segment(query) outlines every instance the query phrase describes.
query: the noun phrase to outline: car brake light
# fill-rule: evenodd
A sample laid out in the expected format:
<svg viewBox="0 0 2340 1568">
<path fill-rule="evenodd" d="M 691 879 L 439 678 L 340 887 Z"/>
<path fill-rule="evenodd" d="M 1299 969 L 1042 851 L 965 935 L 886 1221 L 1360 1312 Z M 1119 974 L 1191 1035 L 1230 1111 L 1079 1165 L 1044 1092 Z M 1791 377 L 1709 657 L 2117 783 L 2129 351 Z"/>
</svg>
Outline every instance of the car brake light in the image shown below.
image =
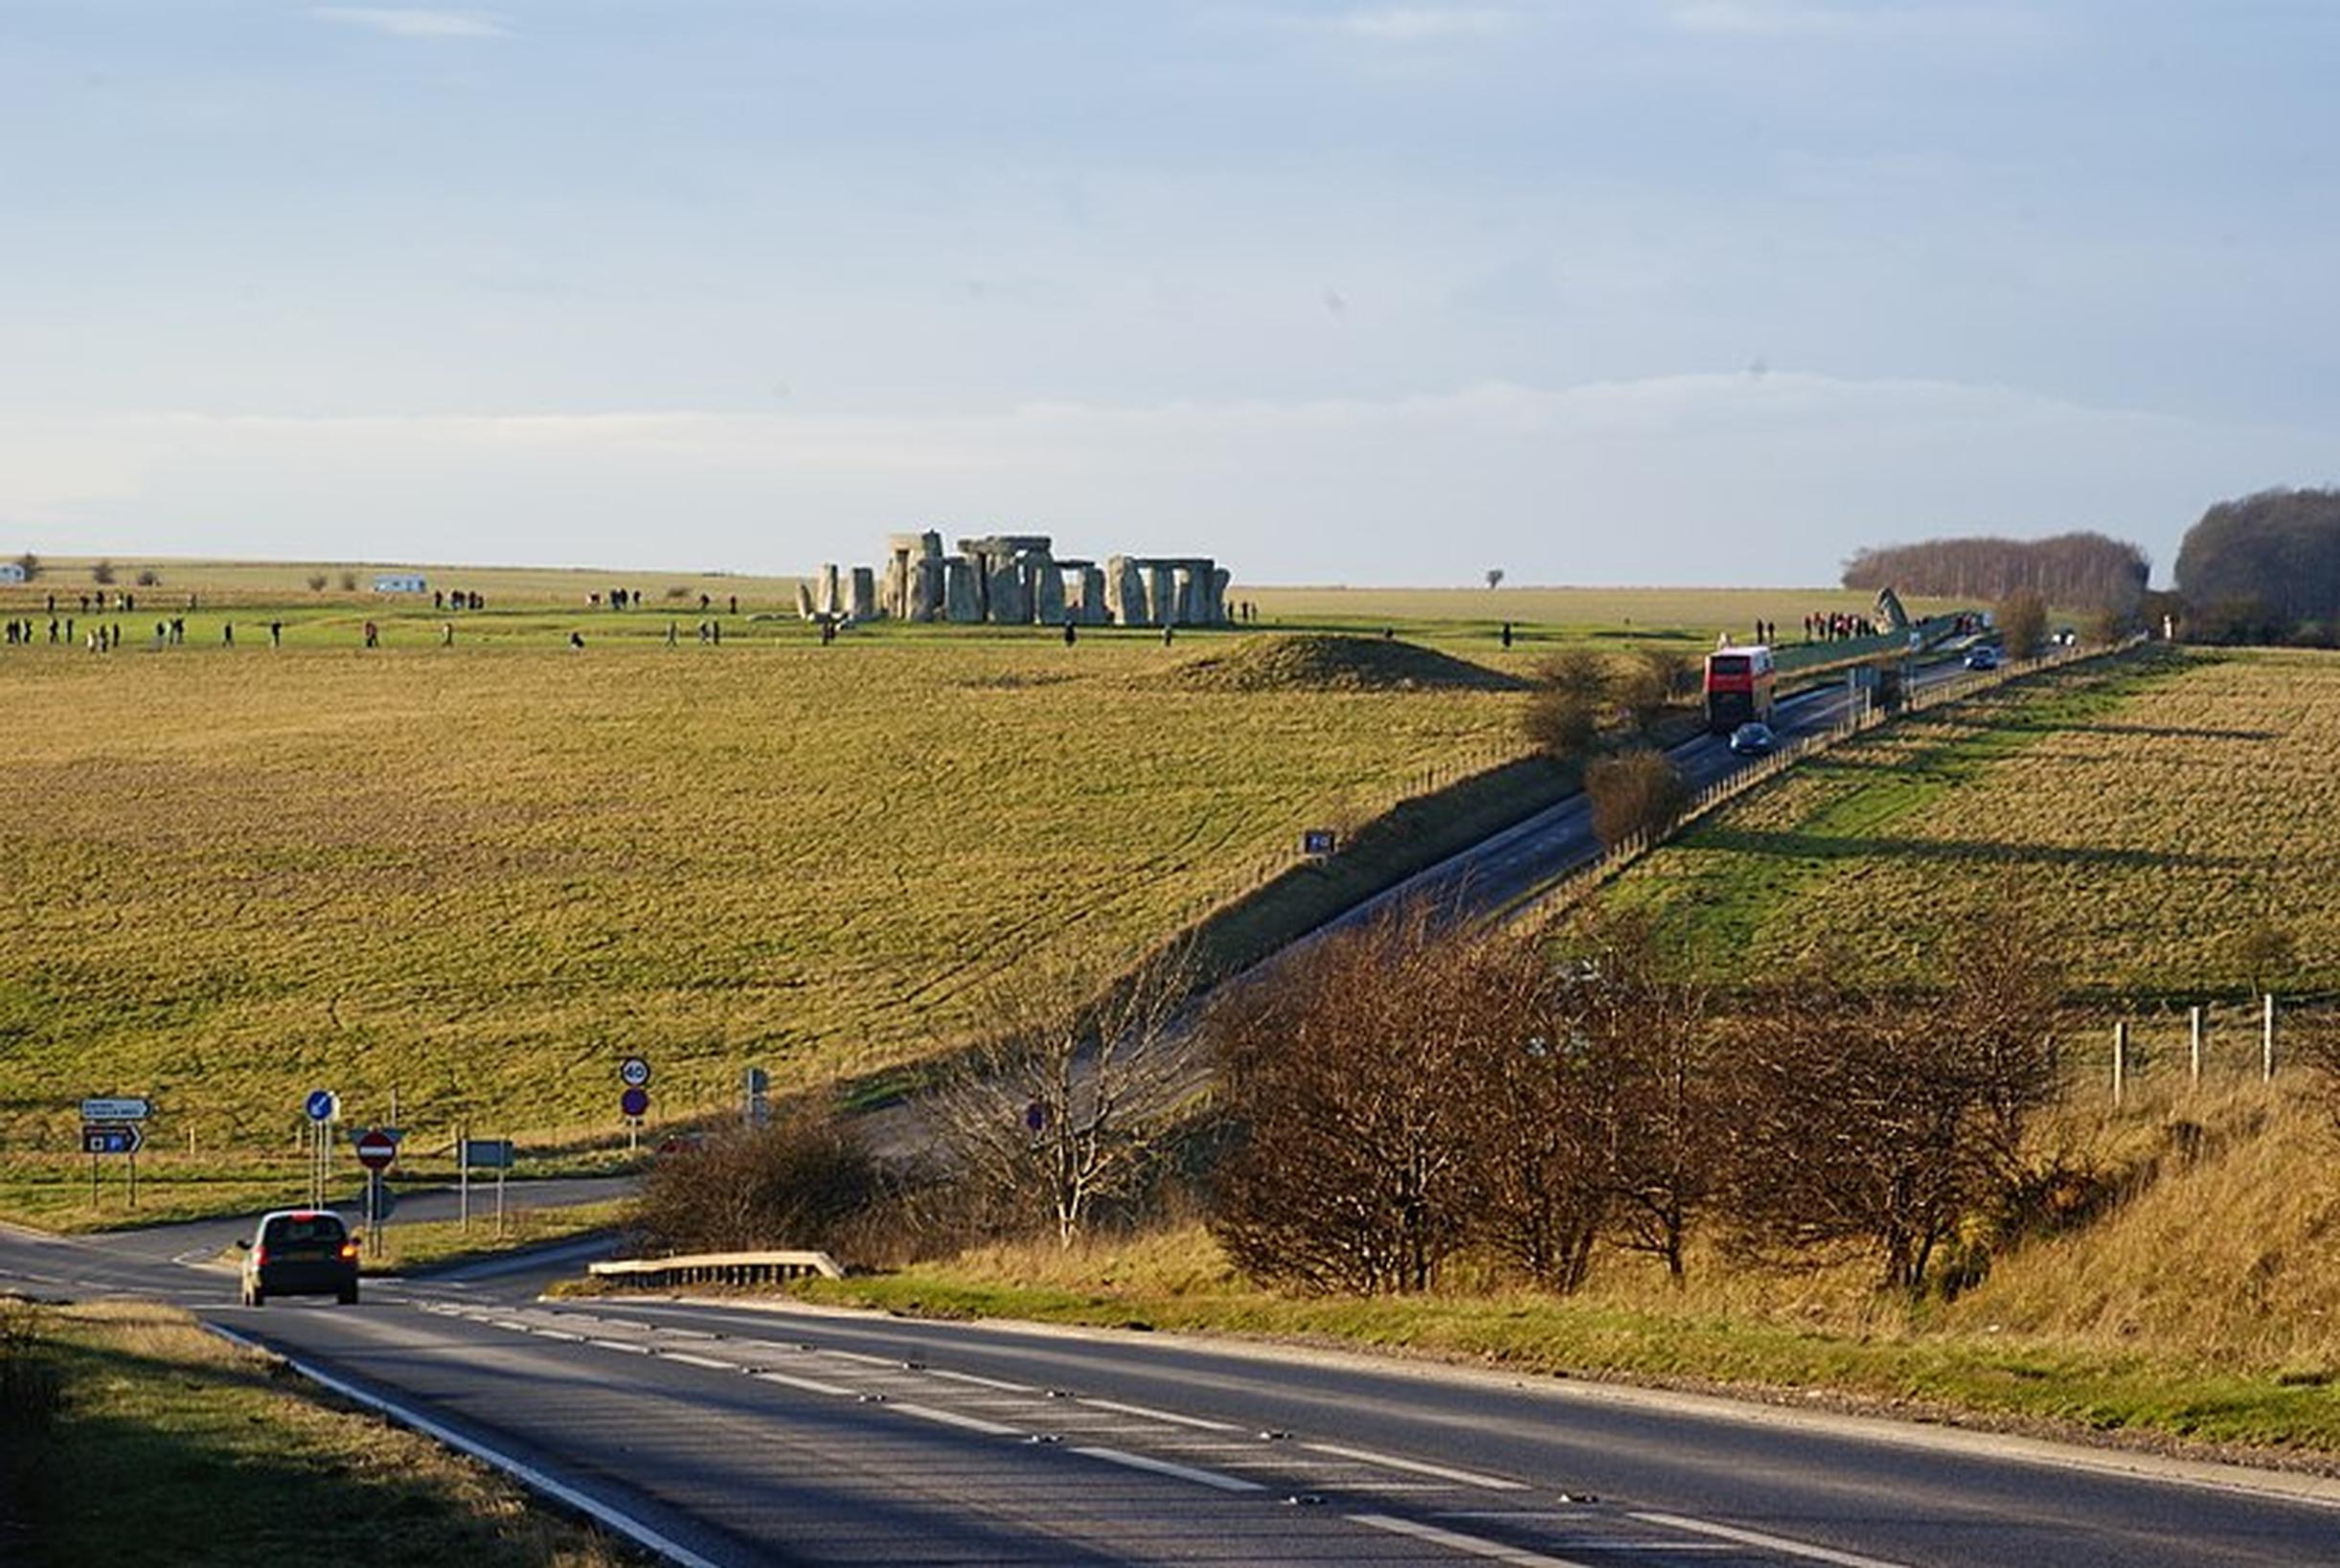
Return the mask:
<svg viewBox="0 0 2340 1568">
<path fill-rule="evenodd" d="M 339 1247 L 339 1256 L 345 1260 L 355 1260 L 358 1256 L 358 1247 L 353 1241 L 346 1241 Z"/>
<path fill-rule="evenodd" d="M 255 1245 L 251 1253 L 252 1261 L 256 1267 L 264 1266 L 267 1256 L 265 1245 Z"/>
</svg>

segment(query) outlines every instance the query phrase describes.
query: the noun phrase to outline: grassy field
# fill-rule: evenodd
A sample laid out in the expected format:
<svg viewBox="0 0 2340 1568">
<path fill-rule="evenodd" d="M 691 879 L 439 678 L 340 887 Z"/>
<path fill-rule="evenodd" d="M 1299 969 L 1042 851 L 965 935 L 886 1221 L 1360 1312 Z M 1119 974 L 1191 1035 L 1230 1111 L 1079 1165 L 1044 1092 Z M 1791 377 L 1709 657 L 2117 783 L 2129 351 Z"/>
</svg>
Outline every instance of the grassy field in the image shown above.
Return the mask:
<svg viewBox="0 0 2340 1568">
<path fill-rule="evenodd" d="M 1982 698 L 1913 716 L 1803 766 L 1656 852 L 1617 885 L 1617 898 L 1663 910 L 1667 928 L 1731 973 L 1761 974 L 1824 938 L 1882 976 L 1931 981 L 1956 957 L 1961 927 L 1988 918 L 2007 877 L 2041 913 L 2078 995 L 2156 1006 L 2240 998 L 2261 982 L 2286 992 L 2327 992 L 2340 986 L 2340 902 L 2328 896 L 2339 867 L 2340 659 L 2327 653 L 2189 653 L 2165 651 L 2012 684 Z M 2248 962 L 2236 934 L 2263 920 L 2290 937 L 2294 956 L 2274 966 Z"/>
<path fill-rule="evenodd" d="M 534 1505 L 517 1487 L 474 1463 L 312 1391 L 269 1361 L 203 1333 L 185 1314 L 156 1306 L 117 1304 L 44 1308 L 0 1304 L 0 1355 L 45 1370 L 61 1394 L 61 1408 L 44 1431 L 0 1410 L 0 1480 L 11 1481 L 25 1550 L 8 1560 L 61 1568 L 134 1557 L 177 1564 L 460 1562 L 479 1568 L 610 1568 L 649 1559 Z"/>
<path fill-rule="evenodd" d="M 303 1091 L 337 1087 L 351 1121 L 387 1118 L 393 1089 L 418 1140 L 437 1144 L 459 1115 L 501 1133 L 615 1127 L 616 1059 L 636 1051 L 653 1058 L 655 1110 L 670 1115 L 730 1102 L 744 1066 L 765 1065 L 783 1091 L 932 1053 L 969 1029 L 982 989 L 1049 948 L 1125 956 L 1294 856 L 1301 828 L 1366 820 L 1439 768 L 1509 754 L 1516 697 L 1505 692 L 1222 692 L 1177 678 L 1193 648 L 1147 639 L 936 639 L 853 645 L 606 649 L 187 650 L 110 659 L 37 648 L 10 667 L 16 740 L 0 786 L 0 911 L 11 959 L 0 980 L 0 1143 L 15 1153 L 69 1148 L 75 1099 L 90 1092 L 154 1095 L 156 1144 L 222 1161 L 290 1152 Z"/>
</svg>

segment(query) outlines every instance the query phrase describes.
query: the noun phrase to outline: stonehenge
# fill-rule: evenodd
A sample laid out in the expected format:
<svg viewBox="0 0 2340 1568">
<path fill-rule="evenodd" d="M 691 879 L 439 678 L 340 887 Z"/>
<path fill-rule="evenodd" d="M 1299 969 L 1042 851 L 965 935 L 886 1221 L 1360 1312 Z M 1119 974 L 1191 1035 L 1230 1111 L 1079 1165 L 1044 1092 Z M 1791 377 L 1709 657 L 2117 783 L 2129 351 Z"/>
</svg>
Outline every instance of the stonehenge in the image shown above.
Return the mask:
<svg viewBox="0 0 2340 1568">
<path fill-rule="evenodd" d="M 806 619 L 863 621 L 889 619 L 919 623 L 1154 626 L 1225 625 L 1231 573 L 1211 557 L 1111 556 L 1102 565 L 1095 559 L 1056 557 L 1049 535 L 993 534 L 959 538 L 947 555 L 940 530 L 888 535 L 885 560 L 876 568 L 824 563 L 799 594 L 798 610 Z"/>
</svg>

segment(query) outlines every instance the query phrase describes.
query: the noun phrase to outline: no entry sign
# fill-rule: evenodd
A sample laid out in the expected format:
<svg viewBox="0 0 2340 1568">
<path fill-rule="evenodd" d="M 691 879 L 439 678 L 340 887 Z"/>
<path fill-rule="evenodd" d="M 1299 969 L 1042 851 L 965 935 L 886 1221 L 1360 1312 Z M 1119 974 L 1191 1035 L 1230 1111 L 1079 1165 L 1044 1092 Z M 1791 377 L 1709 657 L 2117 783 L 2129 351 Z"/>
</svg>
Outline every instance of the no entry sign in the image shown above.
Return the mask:
<svg viewBox="0 0 2340 1568">
<path fill-rule="evenodd" d="M 396 1136 L 385 1128 L 368 1128 L 354 1140 L 356 1156 L 361 1164 L 370 1170 L 380 1171 L 391 1166 L 396 1159 L 398 1143 Z"/>
</svg>

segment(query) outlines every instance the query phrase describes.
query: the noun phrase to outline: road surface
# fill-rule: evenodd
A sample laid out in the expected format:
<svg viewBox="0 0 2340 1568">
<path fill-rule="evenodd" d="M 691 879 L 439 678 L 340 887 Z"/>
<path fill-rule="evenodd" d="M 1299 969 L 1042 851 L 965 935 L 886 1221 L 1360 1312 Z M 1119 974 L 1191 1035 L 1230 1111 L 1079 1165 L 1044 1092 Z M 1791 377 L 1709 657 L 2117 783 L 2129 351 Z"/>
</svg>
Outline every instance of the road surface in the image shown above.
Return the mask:
<svg viewBox="0 0 2340 1568">
<path fill-rule="evenodd" d="M 2079 1567 L 2330 1563 L 2340 1539 L 2340 1484 L 2236 1471 L 2130 1472 L 2153 1461 L 1705 1400 L 1173 1336 L 904 1321 L 871 1315 L 615 1299 L 539 1303 L 537 1274 L 369 1284 L 364 1304 L 236 1307 L 231 1275 L 157 1260 L 117 1238 L 63 1240 L 0 1231 L 0 1284 L 48 1296 L 120 1292 L 160 1296 L 571 1488 L 695 1563 L 1453 1563 L 1700 1565 L 2045 1563 Z"/>
</svg>

